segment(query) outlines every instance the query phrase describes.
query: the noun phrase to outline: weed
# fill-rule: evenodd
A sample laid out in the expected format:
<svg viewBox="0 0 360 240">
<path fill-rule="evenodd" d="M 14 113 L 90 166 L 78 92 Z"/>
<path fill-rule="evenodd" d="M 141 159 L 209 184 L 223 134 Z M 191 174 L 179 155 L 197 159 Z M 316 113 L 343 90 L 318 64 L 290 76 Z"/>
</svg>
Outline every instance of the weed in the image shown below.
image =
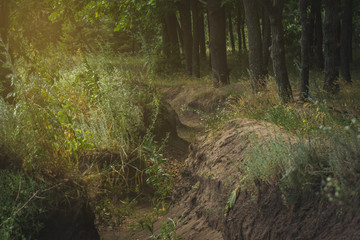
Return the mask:
<svg viewBox="0 0 360 240">
<path fill-rule="evenodd" d="M 171 218 L 168 218 L 168 222 L 165 222 L 163 223 L 159 233 L 157 235 L 153 235 L 149 238 L 151 239 L 166 240 L 173 240 L 182 239 L 182 237 L 181 236 L 177 236 L 176 231 L 176 225 L 175 221 Z M 153 234 L 153 230 L 152 228 L 152 232 Z"/>
</svg>

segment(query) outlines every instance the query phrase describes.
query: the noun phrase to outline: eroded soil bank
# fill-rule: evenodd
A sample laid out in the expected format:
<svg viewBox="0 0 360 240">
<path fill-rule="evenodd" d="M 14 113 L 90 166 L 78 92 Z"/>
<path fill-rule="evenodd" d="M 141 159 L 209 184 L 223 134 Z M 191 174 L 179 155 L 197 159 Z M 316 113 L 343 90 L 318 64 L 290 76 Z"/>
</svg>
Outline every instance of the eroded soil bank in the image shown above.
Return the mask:
<svg viewBox="0 0 360 240">
<path fill-rule="evenodd" d="M 159 233 L 170 217 L 176 224 L 174 233 L 186 240 L 198 239 L 205 240 L 210 240 L 297 239 L 360 239 L 360 214 L 351 210 L 343 208 L 314 193 L 299 199 L 295 205 L 285 205 L 279 187 L 258 183 L 256 194 L 250 194 L 239 189 L 234 206 L 226 213 L 226 203 L 231 192 L 239 186 L 240 172 L 238 168 L 244 160 L 248 150 L 252 145 L 250 136 L 254 135 L 261 136 L 261 141 L 267 141 L 279 136 L 291 142 L 293 138 L 276 126 L 266 122 L 248 119 L 238 119 L 230 121 L 216 133 L 206 134 L 204 130 L 204 123 L 201 117 L 195 109 L 211 114 L 216 108 L 224 104 L 225 95 L 221 90 L 215 95 L 208 94 L 192 89 L 183 89 L 180 87 L 165 89 L 164 98 L 175 113 L 177 120 L 177 131 L 179 135 L 191 141 L 191 132 L 195 132 L 202 137 L 196 139 L 188 146 L 189 154 L 186 149 L 186 141 L 173 142 L 169 152 L 171 161 L 176 161 L 176 167 L 181 166 L 178 179 L 172 199 L 172 204 L 167 213 L 154 224 L 154 235 Z M 135 233 L 123 229 L 108 236 L 104 239 L 147 239 L 152 235 L 146 230 Z"/>
<path fill-rule="evenodd" d="M 167 214 L 154 225 L 157 232 L 168 218 L 172 218 L 176 223 L 176 234 L 184 239 L 202 239 L 206 240 L 225 239 L 231 240 L 246 239 L 360 239 L 360 214 L 340 207 L 314 194 L 304 196 L 295 206 L 284 206 L 281 192 L 276 186 L 258 185 L 258 191 L 255 196 L 239 190 L 235 206 L 225 215 L 226 202 L 231 192 L 237 185 L 239 181 L 239 171 L 236 166 L 245 159 L 246 148 L 251 147 L 248 136 L 252 134 L 261 135 L 264 141 L 278 133 L 280 129 L 268 123 L 246 119 L 238 119 L 230 122 L 219 132 L 215 135 L 205 137 L 197 143 L 190 145 L 190 153 L 185 162 L 186 165 L 181 174 L 181 178 L 176 188 L 176 192 L 173 197 L 173 205 Z M 145 239 L 145 231 L 132 236 L 132 239 Z"/>
</svg>

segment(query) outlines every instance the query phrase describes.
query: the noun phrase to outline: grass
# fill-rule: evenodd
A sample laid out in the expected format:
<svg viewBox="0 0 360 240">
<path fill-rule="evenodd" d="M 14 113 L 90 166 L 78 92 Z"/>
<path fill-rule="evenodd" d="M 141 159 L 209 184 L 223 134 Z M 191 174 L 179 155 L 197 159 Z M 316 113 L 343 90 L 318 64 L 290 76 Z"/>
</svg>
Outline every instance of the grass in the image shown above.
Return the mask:
<svg viewBox="0 0 360 240">
<path fill-rule="evenodd" d="M 112 202 L 124 202 L 122 209 L 131 209 L 137 197 L 142 194 L 147 178 L 152 177 L 151 185 L 159 188 L 163 179 L 155 177 L 165 174 L 152 169 L 151 160 L 155 158 L 162 163 L 160 143 L 155 142 L 153 133 L 158 126 L 157 122 L 164 116 L 159 115 L 160 102 L 157 93 L 147 86 L 148 79 L 141 60 L 137 57 L 127 57 L 113 58 L 106 54 L 94 56 L 79 52 L 74 57 L 64 56 L 60 63 L 54 59 L 46 61 L 39 57 L 35 63 L 29 63 L 22 59 L 10 64 L 14 74 L 15 92 L 15 104 L 9 104 L 2 99 L 0 101 L 0 147 L 6 150 L 5 157 L 15 169 L 22 169 L 36 182 L 45 182 L 48 187 L 62 182 L 62 187 L 58 191 L 68 198 L 86 198 L 101 219 L 109 224 L 120 222 L 126 212 L 112 207 Z M 72 63 L 72 66 L 60 64 L 67 61 Z M 44 201 L 44 208 L 50 206 Z M 10 238 L 16 237 L 11 233 Z"/>
</svg>

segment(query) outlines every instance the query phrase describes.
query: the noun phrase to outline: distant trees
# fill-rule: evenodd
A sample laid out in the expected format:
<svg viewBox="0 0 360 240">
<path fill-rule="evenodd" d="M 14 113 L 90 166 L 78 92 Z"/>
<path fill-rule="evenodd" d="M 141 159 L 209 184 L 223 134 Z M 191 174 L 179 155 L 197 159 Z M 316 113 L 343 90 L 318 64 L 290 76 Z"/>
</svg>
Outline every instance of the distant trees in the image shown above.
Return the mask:
<svg viewBox="0 0 360 240">
<path fill-rule="evenodd" d="M 275 75 L 275 79 L 278 87 L 278 93 L 283 102 L 287 103 L 293 99 L 291 86 L 289 81 L 287 69 L 286 65 L 285 52 L 284 34 L 283 27 L 283 16 L 284 0 L 262 0 L 265 9 L 268 13 L 270 20 L 272 39 L 271 52 L 271 56 L 273 64 L 273 70 Z"/>
<path fill-rule="evenodd" d="M 41 0 L 37 1 L 12 1 L 19 5 L 26 2 L 26 6 L 36 5 L 47 10 L 38 12 L 43 15 L 44 11 L 52 20 L 59 22 L 57 29 L 61 31 L 61 25 L 68 21 L 83 21 L 87 24 L 93 24 L 101 16 L 106 15 L 107 21 L 111 21 L 116 30 L 121 30 L 127 33 L 142 46 L 153 53 L 159 54 L 160 64 L 166 64 L 170 70 L 183 67 L 189 76 L 200 77 L 201 73 L 200 63 L 201 59 L 206 59 L 208 53 L 215 86 L 229 84 L 229 74 L 227 54 L 227 50 L 234 52 L 248 50 L 249 58 L 249 70 L 252 88 L 254 92 L 265 90 L 269 72 L 268 68 L 270 60 L 279 95 L 283 102 L 292 101 L 293 97 L 286 64 L 286 47 L 291 45 L 294 50 L 289 55 L 301 50 L 300 98 L 306 100 L 310 86 L 309 75 L 311 68 L 324 71 L 324 89 L 333 93 L 339 89 L 336 82 L 340 75 L 346 82 L 351 83 L 350 66 L 352 58 L 353 21 L 354 5 L 353 0 L 293 0 L 289 1 L 281 0 L 149 0 L 142 1 L 124 0 L 114 1 L 110 0 L 100 1 L 89 0 L 77 1 L 70 3 L 66 0 Z M 8 1 L 0 1 L 0 32 L 3 40 L 6 44 L 9 21 L 9 14 Z M 0 68 L 0 77 L 3 89 L 10 89 L 9 82 L 5 80 L 6 72 L 4 68 Z M 286 23 L 286 34 L 285 36 L 283 23 Z M 297 42 L 301 35 L 301 43 Z M 360 7 L 355 4 L 355 9 Z M 298 18 L 293 16 L 299 14 Z"/>
</svg>

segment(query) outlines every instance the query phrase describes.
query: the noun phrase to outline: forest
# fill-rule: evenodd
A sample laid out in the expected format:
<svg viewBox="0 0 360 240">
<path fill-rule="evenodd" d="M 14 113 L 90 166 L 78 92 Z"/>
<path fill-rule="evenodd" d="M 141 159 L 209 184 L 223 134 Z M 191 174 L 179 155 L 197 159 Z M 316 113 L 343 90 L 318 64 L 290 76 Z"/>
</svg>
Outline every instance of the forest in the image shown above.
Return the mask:
<svg viewBox="0 0 360 240">
<path fill-rule="evenodd" d="M 45 240 L 91 240 L 202 239 L 206 240 L 285 239 L 360 239 L 360 79 L 360 1 L 346 0 L 0 0 L 0 240 L 34 239 Z"/>
</svg>

